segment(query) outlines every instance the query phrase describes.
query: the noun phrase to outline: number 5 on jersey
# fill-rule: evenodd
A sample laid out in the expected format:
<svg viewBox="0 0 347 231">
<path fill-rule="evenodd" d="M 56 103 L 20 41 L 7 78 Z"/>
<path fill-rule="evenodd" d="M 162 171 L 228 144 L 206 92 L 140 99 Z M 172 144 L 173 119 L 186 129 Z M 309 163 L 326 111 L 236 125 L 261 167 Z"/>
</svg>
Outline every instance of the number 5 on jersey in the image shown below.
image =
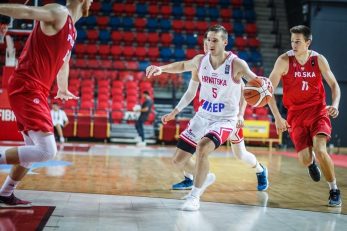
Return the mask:
<svg viewBox="0 0 347 231">
<path fill-rule="evenodd" d="M 217 98 L 217 90 L 219 89 L 215 88 L 212 88 L 213 97 L 216 98 Z"/>
</svg>

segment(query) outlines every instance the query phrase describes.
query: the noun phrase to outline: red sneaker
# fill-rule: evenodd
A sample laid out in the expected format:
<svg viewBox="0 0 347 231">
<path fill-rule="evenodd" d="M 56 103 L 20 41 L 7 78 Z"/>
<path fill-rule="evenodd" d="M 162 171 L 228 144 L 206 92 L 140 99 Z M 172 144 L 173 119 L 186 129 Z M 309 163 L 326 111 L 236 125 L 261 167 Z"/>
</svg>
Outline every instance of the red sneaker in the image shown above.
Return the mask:
<svg viewBox="0 0 347 231">
<path fill-rule="evenodd" d="M 0 207 L 31 207 L 32 205 L 30 201 L 25 201 L 18 198 L 14 196 L 13 192 L 11 195 L 7 197 L 5 196 L 0 196 Z"/>
</svg>

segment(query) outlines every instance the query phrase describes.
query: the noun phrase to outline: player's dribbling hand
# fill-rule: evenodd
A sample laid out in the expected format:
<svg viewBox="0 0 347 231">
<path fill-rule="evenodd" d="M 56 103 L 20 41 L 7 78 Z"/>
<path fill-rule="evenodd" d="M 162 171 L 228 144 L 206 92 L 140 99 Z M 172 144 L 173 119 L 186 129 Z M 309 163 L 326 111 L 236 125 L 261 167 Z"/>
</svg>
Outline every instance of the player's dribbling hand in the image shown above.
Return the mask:
<svg viewBox="0 0 347 231">
<path fill-rule="evenodd" d="M 153 76 L 157 76 L 161 74 L 162 74 L 162 69 L 158 66 L 151 65 L 147 67 L 146 70 L 146 76 L 147 78 L 151 78 Z"/>
<path fill-rule="evenodd" d="M 75 99 L 79 99 L 80 98 L 76 96 L 67 90 L 66 91 L 58 90 L 57 95 L 56 94 L 55 99 L 68 100 L 73 99 L 77 100 Z"/>
<path fill-rule="evenodd" d="M 266 86 L 267 84 L 267 88 L 269 95 L 271 95 L 272 97 L 273 87 L 272 83 L 269 78 L 263 77 L 258 77 L 265 81 Z"/>
<path fill-rule="evenodd" d="M 326 108 L 329 116 L 333 117 L 331 118 L 336 118 L 338 116 L 339 112 L 339 111 L 336 107 L 332 106 L 327 106 Z"/>
<path fill-rule="evenodd" d="M 289 127 L 290 129 L 290 126 L 286 120 L 281 117 L 280 119 L 276 119 L 275 122 L 275 123 L 277 134 L 279 134 L 288 130 Z"/>
</svg>

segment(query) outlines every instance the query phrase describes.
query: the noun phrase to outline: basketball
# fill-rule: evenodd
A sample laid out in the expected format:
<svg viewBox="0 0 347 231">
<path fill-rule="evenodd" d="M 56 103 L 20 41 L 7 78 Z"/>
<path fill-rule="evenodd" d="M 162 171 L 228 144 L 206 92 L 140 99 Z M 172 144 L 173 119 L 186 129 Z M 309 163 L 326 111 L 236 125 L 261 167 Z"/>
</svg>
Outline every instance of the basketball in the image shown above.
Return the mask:
<svg viewBox="0 0 347 231">
<path fill-rule="evenodd" d="M 271 83 L 269 83 L 268 79 L 262 78 L 258 78 L 247 82 L 247 83 L 244 88 L 244 97 L 248 104 L 254 107 L 262 107 L 266 105 L 270 100 L 272 96 L 273 90 Z"/>
</svg>

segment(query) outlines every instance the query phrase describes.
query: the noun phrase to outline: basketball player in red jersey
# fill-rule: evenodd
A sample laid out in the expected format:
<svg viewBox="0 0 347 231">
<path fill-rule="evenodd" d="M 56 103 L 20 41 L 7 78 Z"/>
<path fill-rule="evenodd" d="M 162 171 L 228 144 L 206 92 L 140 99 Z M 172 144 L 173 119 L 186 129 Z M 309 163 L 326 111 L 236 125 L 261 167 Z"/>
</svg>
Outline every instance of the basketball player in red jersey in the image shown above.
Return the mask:
<svg viewBox="0 0 347 231">
<path fill-rule="evenodd" d="M 278 86 L 280 80 L 282 79 L 283 91 L 283 104 L 288 110 L 287 120 L 281 117 L 273 96 L 269 105 L 274 116 L 277 130 L 278 133 L 288 130 L 297 152 L 298 152 L 299 160 L 304 166 L 308 166 L 311 178 L 315 181 L 320 181 L 320 171 L 315 162 L 315 155 L 318 160 L 324 175 L 330 187 L 329 206 L 341 206 L 341 201 L 340 192 L 337 186 L 336 181 L 333 162 L 327 152 L 326 144 L 331 134 L 331 124 L 329 116 L 336 118 L 339 113 L 340 89 L 335 77 L 330 68 L 328 62 L 324 56 L 314 51 L 308 49 L 312 40 L 312 35 L 309 27 L 301 25 L 290 28 L 291 36 L 291 43 L 292 49 L 278 57 L 273 70 L 269 77 L 274 87 Z M 325 98 L 325 92 L 323 84 L 323 77 L 332 90 L 332 104 L 327 106 Z"/>
<path fill-rule="evenodd" d="M 40 7 L 31 7 L 19 4 L 0 4 L 0 14 L 19 19 L 29 19 L 36 20 L 36 24 L 27 41 L 18 62 L 18 65 L 9 80 L 8 89 L 9 101 L 16 117 L 18 127 L 23 135 L 25 146 L 10 148 L 4 151 L 0 151 L 0 164 L 13 164 L 10 174 L 6 179 L 0 190 L 0 207 L 24 207 L 31 206 L 30 202 L 21 200 L 14 196 L 14 190 L 30 168 L 33 162 L 37 162 L 46 161 L 53 158 L 56 154 L 57 150 L 53 132 L 53 126 L 47 101 L 48 94 L 55 79 L 57 77 L 58 91 L 55 98 L 64 100 L 75 99 L 79 99 L 68 90 L 68 84 L 69 62 L 71 50 L 74 45 L 76 37 L 76 31 L 74 24 L 82 17 L 88 16 L 88 13 L 92 0 L 67 0 L 66 6 L 55 4 L 50 4 Z"/>
</svg>

